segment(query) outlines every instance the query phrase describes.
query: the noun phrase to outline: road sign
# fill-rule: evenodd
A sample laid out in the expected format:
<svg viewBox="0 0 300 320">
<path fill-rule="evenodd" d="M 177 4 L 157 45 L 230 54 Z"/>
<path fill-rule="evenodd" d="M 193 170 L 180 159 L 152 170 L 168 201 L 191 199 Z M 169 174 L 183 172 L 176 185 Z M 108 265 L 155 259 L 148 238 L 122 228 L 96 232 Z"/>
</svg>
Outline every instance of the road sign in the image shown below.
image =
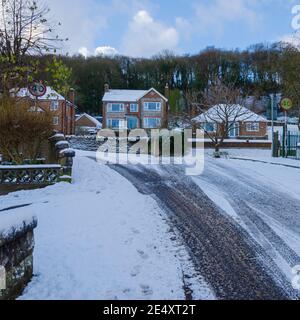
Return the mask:
<svg viewBox="0 0 300 320">
<path fill-rule="evenodd" d="M 292 109 L 293 105 L 293 103 L 291 99 L 289 98 L 283 98 L 280 103 L 281 108 L 285 111 L 290 111 L 288 110 Z"/>
<path fill-rule="evenodd" d="M 46 86 L 41 82 L 37 81 L 34 81 L 33 83 L 28 86 L 28 91 L 29 89 L 30 94 L 36 97 L 41 97 L 45 95 L 47 90 Z"/>
</svg>

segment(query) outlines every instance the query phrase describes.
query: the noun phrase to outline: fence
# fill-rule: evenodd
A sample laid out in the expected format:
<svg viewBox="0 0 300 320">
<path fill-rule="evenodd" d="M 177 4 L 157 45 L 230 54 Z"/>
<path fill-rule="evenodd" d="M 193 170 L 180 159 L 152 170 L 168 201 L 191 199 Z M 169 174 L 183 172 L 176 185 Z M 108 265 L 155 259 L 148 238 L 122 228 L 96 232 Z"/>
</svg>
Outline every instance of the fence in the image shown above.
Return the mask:
<svg viewBox="0 0 300 320">
<path fill-rule="evenodd" d="M 282 134 L 280 138 L 281 144 L 281 155 L 284 157 L 296 157 L 297 151 L 297 144 L 300 143 L 300 133 L 298 132 L 290 132 L 290 130 L 287 134 L 287 137 L 285 137 L 285 134 Z M 286 145 L 285 141 L 287 141 L 287 146 L 285 149 L 284 146 Z"/>
<path fill-rule="evenodd" d="M 62 174 L 62 169 L 61 165 L 33 165 L 11 166 L 12 165 L 6 166 L 0 165 L 0 184 L 9 186 L 14 185 L 25 185 L 29 184 L 38 185 L 50 185 L 55 183 L 59 181 L 59 179 Z"/>
</svg>

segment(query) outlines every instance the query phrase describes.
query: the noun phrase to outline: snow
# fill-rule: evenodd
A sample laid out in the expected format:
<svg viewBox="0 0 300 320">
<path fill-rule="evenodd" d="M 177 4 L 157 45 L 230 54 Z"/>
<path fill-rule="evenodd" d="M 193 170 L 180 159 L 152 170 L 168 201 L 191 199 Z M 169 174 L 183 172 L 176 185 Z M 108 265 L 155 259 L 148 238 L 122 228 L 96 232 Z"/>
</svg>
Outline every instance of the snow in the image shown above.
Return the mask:
<svg viewBox="0 0 300 320">
<path fill-rule="evenodd" d="M 104 101 L 102 102 L 136 102 L 143 96 L 147 94 L 147 90 L 109 90 L 109 92 L 106 92 L 102 100 Z"/>
<path fill-rule="evenodd" d="M 14 170 L 18 169 L 22 170 L 31 169 L 60 169 L 61 167 L 60 165 L 54 164 L 46 164 L 44 165 L 0 165 L 0 170 Z"/>
<path fill-rule="evenodd" d="M 4 238 L 12 234 L 22 230 L 24 227 L 24 225 L 30 225 L 35 223 L 36 221 L 36 216 L 29 211 L 30 212 L 25 212 L 24 213 L 22 209 L 17 209 L 12 212 L 11 210 L 7 211 L 0 212 L 0 238 Z"/>
<path fill-rule="evenodd" d="M 224 139 L 223 143 L 250 143 L 254 144 L 261 143 L 261 144 L 270 143 L 271 145 L 272 141 L 273 140 L 267 140 L 263 139 L 259 140 L 253 140 L 247 139 L 249 140 L 239 139 L 235 139 L 231 138 L 233 139 Z M 200 139 L 202 138 L 192 138 L 187 140 L 189 141 L 187 142 L 212 142 L 212 140 L 208 138 Z"/>
<path fill-rule="evenodd" d="M 57 147 L 64 145 L 69 145 L 69 142 L 65 140 L 61 140 L 63 141 L 59 141 L 54 145 Z"/>
<path fill-rule="evenodd" d="M 151 90 L 122 90 L 118 89 L 110 90 L 106 92 L 102 100 L 104 102 L 137 102 L 143 97 L 150 92 L 153 91 L 159 95 L 166 101 L 168 101 L 167 99 L 156 90 L 153 88 L 149 89 Z"/>
<path fill-rule="evenodd" d="M 50 139 L 57 138 L 65 138 L 65 135 L 60 133 L 56 133 L 55 135 L 50 138 Z"/>
<path fill-rule="evenodd" d="M 216 105 L 212 107 L 206 112 L 200 115 L 192 120 L 199 123 L 203 123 L 211 121 L 217 122 L 221 123 L 224 122 L 225 117 L 229 117 L 229 121 L 234 121 L 239 122 L 237 121 L 254 122 L 267 122 L 267 119 L 259 115 L 240 105 L 227 105 L 219 104 L 221 105 Z"/>
<path fill-rule="evenodd" d="M 68 148 L 64 149 L 59 152 L 61 154 L 59 155 L 68 154 L 75 152 L 75 150 L 71 148 Z"/>
<path fill-rule="evenodd" d="M 54 100 L 65 101 L 65 98 L 52 88 L 49 86 L 47 86 L 47 88 L 46 92 L 44 96 L 38 98 L 38 100 Z M 16 93 L 17 97 L 29 97 L 32 99 L 36 99 L 35 97 L 31 95 L 28 89 L 29 88 L 22 88 Z"/>
<path fill-rule="evenodd" d="M 300 257 L 300 231 L 293 219 L 297 221 L 298 209 L 293 214 L 292 207 L 298 208 L 300 199 L 300 160 L 281 158 L 272 158 L 270 150 L 244 149 L 225 149 L 229 154 L 228 158 L 216 159 L 212 159 L 212 151 L 206 151 L 205 166 L 207 171 L 204 176 L 195 177 L 194 180 L 211 200 L 226 214 L 245 230 L 249 235 L 263 246 L 287 278 L 291 280 L 293 276 L 291 273 L 292 267 L 275 242 L 270 241 L 265 234 L 257 233 L 257 232 L 241 211 L 244 205 L 239 206 L 239 202 L 245 202 L 247 206 L 261 218 L 285 244 Z M 273 194 L 274 205 L 269 199 L 265 204 L 263 198 L 256 198 L 262 192 L 268 200 Z M 232 186 L 229 191 L 227 185 L 223 185 L 223 181 L 231 181 Z M 289 203 L 290 207 L 280 208 L 280 198 L 282 203 Z"/>
<path fill-rule="evenodd" d="M 77 122 L 83 117 L 84 117 L 88 118 L 91 122 L 95 124 L 95 126 L 97 129 L 101 129 L 102 127 L 102 125 L 98 120 L 86 113 L 85 113 L 81 115 L 76 119 L 76 123 Z"/>
<path fill-rule="evenodd" d="M 274 170 L 275 169 L 274 165 L 279 165 L 293 167 L 299 167 L 300 170 L 300 161 L 296 159 L 292 158 L 283 158 L 281 157 L 275 158 L 271 156 L 271 150 L 265 149 L 250 149 L 244 148 L 246 149 L 227 149 L 225 150 L 229 153 L 229 157 L 233 159 L 240 160 L 246 160 L 264 163 L 270 164 L 274 164 L 270 168 Z"/>
<path fill-rule="evenodd" d="M 175 235 L 166 222 L 166 216 L 151 197 L 139 193 L 132 184 L 113 170 L 94 161 L 95 152 L 77 151 L 74 166 L 74 184 L 60 183 L 44 189 L 16 192 L 0 198 L 0 207 L 14 206 L 25 203 L 32 203 L 32 205 L 21 209 L 24 214 L 36 214 L 38 218 L 38 226 L 35 232 L 34 271 L 35 276 L 20 299 L 64 299 L 97 299 L 184 299 L 183 282 L 183 271 L 189 275 L 194 299 L 213 299 L 214 295 L 206 284 L 198 278 L 185 248 L 177 240 L 171 239 Z"/>
</svg>

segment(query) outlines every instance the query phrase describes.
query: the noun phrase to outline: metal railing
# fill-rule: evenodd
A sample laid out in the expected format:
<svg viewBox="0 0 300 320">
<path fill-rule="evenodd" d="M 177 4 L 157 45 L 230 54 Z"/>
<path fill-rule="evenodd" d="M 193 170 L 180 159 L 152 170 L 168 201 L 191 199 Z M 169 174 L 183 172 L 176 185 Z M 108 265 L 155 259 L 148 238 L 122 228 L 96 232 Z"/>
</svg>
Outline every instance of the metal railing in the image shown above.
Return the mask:
<svg viewBox="0 0 300 320">
<path fill-rule="evenodd" d="M 49 185 L 54 184 L 59 181 L 59 179 L 62 174 L 62 167 L 59 165 L 22 165 L 18 166 L 8 165 L 6 166 L 0 165 L 0 184 L 5 185 L 31 185 L 29 184 L 38 185 Z"/>
</svg>

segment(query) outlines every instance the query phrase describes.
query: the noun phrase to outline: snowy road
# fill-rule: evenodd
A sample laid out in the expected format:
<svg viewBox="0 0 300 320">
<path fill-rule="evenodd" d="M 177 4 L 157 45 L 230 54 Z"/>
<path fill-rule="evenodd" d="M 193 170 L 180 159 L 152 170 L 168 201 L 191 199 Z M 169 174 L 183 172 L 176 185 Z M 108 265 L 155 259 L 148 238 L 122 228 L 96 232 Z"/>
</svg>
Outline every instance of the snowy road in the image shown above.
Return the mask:
<svg viewBox="0 0 300 320">
<path fill-rule="evenodd" d="M 286 176 L 286 184 L 292 183 L 288 178 L 293 175 L 293 181 L 300 179 L 300 170 L 274 166 L 267 164 L 247 163 L 243 161 L 222 159 L 218 160 L 206 157 L 205 171 L 201 176 L 192 178 L 185 176 L 183 167 L 173 166 L 113 166 L 114 169 L 133 183 L 141 193 L 153 196 L 168 215 L 174 226 L 179 232 L 192 257 L 197 270 L 212 287 L 217 297 L 223 299 L 299 299 L 299 293 L 291 287 L 292 267 L 300 264 L 300 199 L 294 186 L 289 194 L 280 183 L 282 176 Z"/>
</svg>

